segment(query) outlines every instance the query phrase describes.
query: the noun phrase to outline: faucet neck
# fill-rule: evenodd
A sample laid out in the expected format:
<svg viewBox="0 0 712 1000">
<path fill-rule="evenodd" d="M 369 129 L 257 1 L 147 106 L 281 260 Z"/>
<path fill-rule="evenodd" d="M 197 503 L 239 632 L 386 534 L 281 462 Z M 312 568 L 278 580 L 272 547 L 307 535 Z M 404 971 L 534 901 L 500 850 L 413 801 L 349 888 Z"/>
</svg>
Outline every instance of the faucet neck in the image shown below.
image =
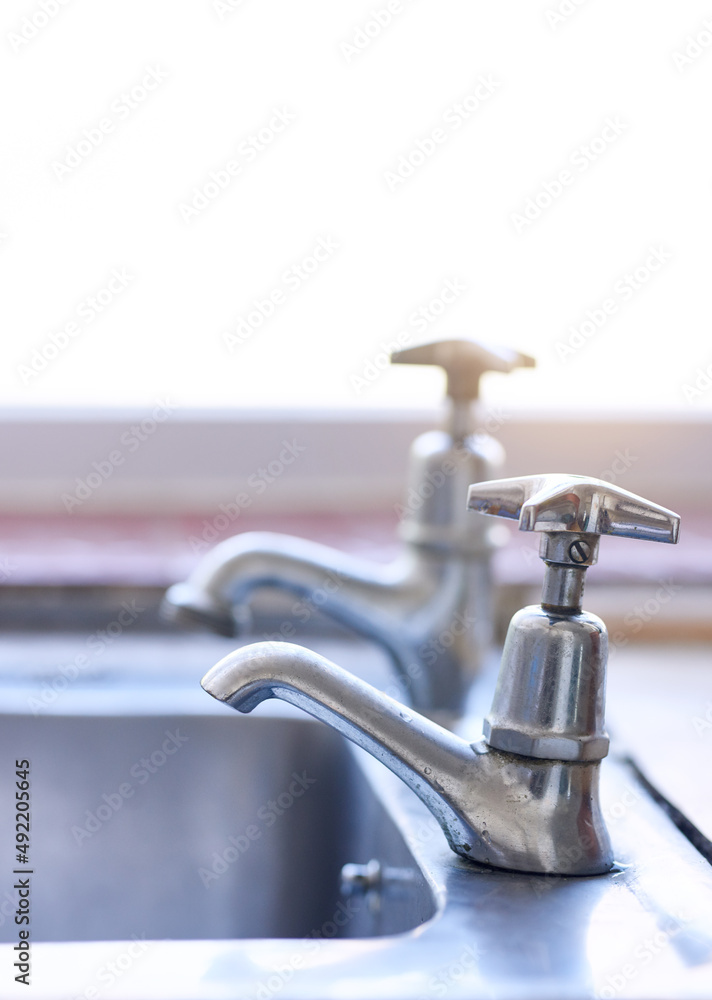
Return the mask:
<svg viewBox="0 0 712 1000">
<path fill-rule="evenodd" d="M 597 561 L 599 536 L 591 533 L 558 531 L 542 533 L 539 553 L 546 566 L 542 594 L 542 607 L 559 614 L 577 614 L 581 611 L 586 569 Z"/>
<path fill-rule="evenodd" d="M 607 632 L 604 623 L 597 617 L 583 612 L 581 607 L 586 569 L 596 561 L 599 536 L 591 533 L 558 531 L 541 534 L 540 554 L 546 565 L 541 605 L 524 608 L 512 618 L 504 646 L 498 682 L 491 710 L 485 722 L 485 737 L 491 747 L 536 758 L 578 761 L 595 761 L 607 756 L 609 742 L 604 725 L 604 704 L 607 658 Z"/>
<path fill-rule="evenodd" d="M 466 440 L 476 429 L 474 409 L 475 403 L 466 399 L 450 398 L 450 406 L 449 425 L 448 430 L 455 445 L 464 448 Z"/>
<path fill-rule="evenodd" d="M 469 435 L 459 438 L 443 430 L 432 430 L 418 436 L 411 446 L 407 486 L 403 501 L 396 509 L 401 517 L 399 532 L 403 542 L 432 547 L 448 554 L 488 558 L 493 548 L 491 526 L 485 518 L 473 518 L 461 501 L 473 476 L 490 474 L 503 460 L 503 449 L 495 439 L 485 434 Z"/>
<path fill-rule="evenodd" d="M 582 599 L 585 581 L 585 568 L 581 568 L 552 563 L 547 563 L 547 569 L 544 579 L 541 604 L 546 610 L 561 614 L 575 614 L 581 611 Z"/>
<path fill-rule="evenodd" d="M 237 650 L 215 666 L 202 680 L 203 687 L 215 697 L 242 712 L 249 712 L 264 699 L 277 697 L 299 707 L 333 727 L 385 765 L 413 790 L 439 823 L 453 851 L 473 861 L 511 870 L 568 875 L 591 875 L 607 871 L 612 863 L 611 849 L 598 800 L 598 762 L 573 764 L 560 760 L 526 759 L 488 747 L 484 742 L 470 744 L 309 650 L 286 643 L 262 643 Z"/>
</svg>

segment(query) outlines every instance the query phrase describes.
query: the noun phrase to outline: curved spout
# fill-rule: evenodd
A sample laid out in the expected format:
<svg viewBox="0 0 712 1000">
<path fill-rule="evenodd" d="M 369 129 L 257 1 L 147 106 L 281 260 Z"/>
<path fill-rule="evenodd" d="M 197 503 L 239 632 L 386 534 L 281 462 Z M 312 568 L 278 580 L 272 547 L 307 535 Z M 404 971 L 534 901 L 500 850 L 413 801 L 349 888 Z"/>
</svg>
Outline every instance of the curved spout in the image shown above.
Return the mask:
<svg viewBox="0 0 712 1000">
<path fill-rule="evenodd" d="M 326 545 L 294 536 L 271 532 L 245 532 L 224 540 L 206 554 L 185 584 L 178 584 L 168 590 L 168 602 L 178 609 L 192 596 L 198 597 L 219 615 L 229 614 L 231 608 L 246 603 L 252 592 L 260 587 L 271 586 L 288 590 L 301 596 L 324 590 L 323 604 L 330 605 L 345 590 L 349 598 L 376 603 L 388 610 L 393 604 L 402 605 L 405 600 L 415 601 L 423 599 L 428 589 L 424 581 L 415 579 L 405 564 L 380 565 L 362 560 Z M 174 599 L 179 595 L 184 599 L 180 603 Z"/>
<path fill-rule="evenodd" d="M 459 817 L 448 800 L 448 787 L 454 780 L 444 775 L 457 761 L 465 768 L 474 754 L 466 741 L 405 707 L 321 656 L 294 644 L 265 642 L 241 648 L 218 663 L 202 680 L 202 686 L 208 693 L 244 713 L 250 712 L 264 700 L 275 697 L 297 706 L 329 725 L 380 760 L 410 786 L 428 806 L 441 824 L 454 832 L 459 845 L 466 845 L 468 839 Z"/>
<path fill-rule="evenodd" d="M 294 605 L 295 621 L 304 620 L 302 612 L 316 609 L 382 646 L 389 654 L 413 705 L 422 711 L 449 721 L 461 714 L 470 680 L 490 639 L 489 618 L 484 607 L 489 598 L 487 570 L 481 559 L 409 544 L 400 559 L 388 565 L 374 564 L 318 543 L 278 533 L 249 532 L 229 538 L 208 552 L 189 579 L 168 589 L 163 607 L 164 616 L 181 623 L 206 625 L 223 635 L 236 635 L 253 591 L 270 586 L 304 599 Z"/>
<path fill-rule="evenodd" d="M 265 642 L 238 649 L 218 663 L 203 679 L 202 687 L 215 698 L 246 714 L 267 698 L 279 698 L 301 708 L 331 726 L 385 764 L 413 790 L 438 821 L 453 851 L 468 859 L 508 869 L 553 874 L 598 874 L 612 867 L 611 849 L 598 803 L 598 764 L 535 760 L 495 750 L 480 742 L 472 745 L 391 698 L 317 654 L 293 644 Z"/>
</svg>

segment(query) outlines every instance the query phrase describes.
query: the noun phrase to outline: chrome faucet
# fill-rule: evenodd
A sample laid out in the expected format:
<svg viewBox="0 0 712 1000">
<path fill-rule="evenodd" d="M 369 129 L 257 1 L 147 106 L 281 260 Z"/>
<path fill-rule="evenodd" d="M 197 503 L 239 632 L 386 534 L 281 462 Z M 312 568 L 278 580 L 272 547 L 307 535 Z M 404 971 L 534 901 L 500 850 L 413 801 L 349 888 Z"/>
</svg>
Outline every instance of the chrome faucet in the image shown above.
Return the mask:
<svg viewBox="0 0 712 1000">
<path fill-rule="evenodd" d="M 186 582 L 174 585 L 165 594 L 163 616 L 182 624 L 206 626 L 229 637 L 248 631 L 250 597 L 257 588 L 273 587 L 305 599 L 319 592 L 321 612 L 381 645 L 389 653 L 412 706 L 449 726 L 461 713 L 468 688 L 491 644 L 491 598 L 490 559 L 494 544 L 488 521 L 467 514 L 462 499 L 470 482 L 491 477 L 503 460 L 502 448 L 494 438 L 477 431 L 476 403 L 481 375 L 489 370 L 503 372 L 534 365 L 534 360 L 517 352 L 463 339 L 438 342 L 406 349 L 391 356 L 394 363 L 438 365 L 445 369 L 451 409 L 449 431 L 430 431 L 416 438 L 411 449 L 409 478 L 399 531 L 403 546 L 399 558 L 385 566 L 362 560 L 321 544 L 278 533 L 244 533 L 223 541 L 207 554 Z"/>
<path fill-rule="evenodd" d="M 201 681 L 206 692 L 246 714 L 267 698 L 281 698 L 327 723 L 389 767 L 418 795 L 440 824 L 453 851 L 470 860 L 505 869 L 563 875 L 595 875 L 611 870 L 614 856 L 598 797 L 600 761 L 609 753 L 604 717 L 607 632 L 602 620 L 580 609 L 586 569 L 595 562 L 601 533 L 673 543 L 677 541 L 680 517 L 668 510 L 600 480 L 570 475 L 545 475 L 480 483 L 469 488 L 469 509 L 519 520 L 520 530 L 542 532 L 540 554 L 546 565 L 541 605 L 524 608 L 512 618 L 504 648 L 497 687 L 481 741 L 470 743 L 389 697 L 315 653 L 293 644 L 265 642 L 243 647 L 221 660 Z"/>
</svg>

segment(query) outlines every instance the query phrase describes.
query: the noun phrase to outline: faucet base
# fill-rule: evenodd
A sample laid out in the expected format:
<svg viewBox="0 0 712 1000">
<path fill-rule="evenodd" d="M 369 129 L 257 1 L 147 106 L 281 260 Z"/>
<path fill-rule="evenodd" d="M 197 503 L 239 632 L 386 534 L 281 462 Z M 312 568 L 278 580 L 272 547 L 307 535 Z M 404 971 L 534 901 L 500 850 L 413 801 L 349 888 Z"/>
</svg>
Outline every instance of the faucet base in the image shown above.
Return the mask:
<svg viewBox="0 0 712 1000">
<path fill-rule="evenodd" d="M 467 859 L 500 868 L 538 874 L 591 875 L 606 873 L 613 865 L 612 851 L 598 799 L 599 762 L 575 762 L 524 757 L 492 748 L 483 741 L 472 744 L 444 729 L 312 651 L 289 643 L 263 642 L 235 650 L 212 668 L 200 683 L 209 694 L 245 714 L 267 699 L 280 698 L 330 725 L 393 771 L 413 790 L 438 821 L 452 850 Z"/>
<path fill-rule="evenodd" d="M 614 865 L 613 852 L 599 803 L 599 780 L 600 762 L 572 762 L 560 760 L 540 760 L 502 751 L 491 747 L 483 740 L 470 745 L 477 762 L 470 775 L 469 792 L 463 803 L 469 825 L 476 839 L 471 843 L 455 843 L 446 835 L 456 853 L 478 863 L 514 871 L 565 876 L 588 876 L 607 873 Z"/>
</svg>

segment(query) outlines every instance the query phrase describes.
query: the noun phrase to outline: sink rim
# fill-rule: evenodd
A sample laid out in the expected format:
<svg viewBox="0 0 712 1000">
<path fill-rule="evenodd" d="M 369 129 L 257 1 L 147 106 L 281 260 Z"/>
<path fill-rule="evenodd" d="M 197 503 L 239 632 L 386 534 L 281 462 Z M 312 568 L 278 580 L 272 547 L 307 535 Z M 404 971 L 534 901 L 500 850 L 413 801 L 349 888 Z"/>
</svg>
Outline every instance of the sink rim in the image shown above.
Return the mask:
<svg viewBox="0 0 712 1000">
<path fill-rule="evenodd" d="M 606 988 L 605 971 L 588 983 L 583 975 L 562 985 L 560 979 L 503 977 L 486 971 L 491 955 L 471 952 L 494 912 L 507 911 L 513 935 L 525 929 L 519 907 L 536 911 L 539 903 L 576 898 L 585 911 L 595 915 L 601 905 L 629 903 L 642 936 L 651 929 L 650 902 L 659 892 L 674 853 L 681 878 L 697 878 L 700 891 L 687 893 L 697 908 L 701 899 L 709 916 L 697 921 L 712 942 L 712 869 L 650 799 L 623 762 L 609 757 L 602 769 L 602 794 L 615 802 L 622 786 L 638 788 L 639 808 L 610 829 L 614 840 L 626 844 L 628 868 L 618 873 L 584 879 L 526 875 L 492 870 L 462 860 L 450 852 L 438 824 L 415 795 L 398 779 L 365 752 L 348 745 L 374 792 L 402 833 L 436 900 L 436 914 L 420 927 L 398 934 L 373 938 L 325 939 L 287 975 L 302 938 L 261 938 L 230 940 L 147 940 L 145 950 L 112 987 L 111 997 L 150 1000 L 254 995 L 259 986 L 273 979 L 281 985 L 272 991 L 287 1000 L 303 997 L 306 983 L 311 1000 L 331 998 L 348 982 L 348 996 L 420 997 L 433 994 L 432 983 L 450 973 L 453 995 L 478 995 L 496 985 L 502 996 L 533 997 L 532 984 L 545 996 L 589 997 Z M 46 1000 L 87 995 L 86 969 L 97 970 L 137 942 L 118 940 L 90 942 L 32 942 L 34 990 Z M 709 996 L 709 963 L 687 968 L 680 962 L 673 971 L 659 972 L 652 991 L 643 977 L 639 981 L 642 992 L 625 994 L 677 998 Z M 192 688 L 188 697 L 181 682 L 168 693 L 161 687 L 162 703 L 173 716 L 179 703 L 186 715 L 235 714 Z M 82 705 L 81 716 L 92 703 L 96 714 L 107 712 L 95 687 L 48 710 L 52 714 L 72 717 L 71 704 Z M 260 706 L 252 717 L 293 718 L 313 727 L 322 725 L 288 704 L 271 701 Z M 111 715 L 139 714 L 157 715 L 156 711 L 116 712 L 116 689 L 112 689 Z M 0 956 L 11 958 L 11 944 L 2 944 Z M 10 984 L 11 995 L 24 996 L 19 984 Z M 476 901 L 484 900 L 490 910 L 480 914 Z M 462 965 L 464 972 L 455 985 L 454 970 Z M 28 715 L 27 711 L 3 711 L 2 715 Z"/>
<path fill-rule="evenodd" d="M 547 893 L 575 894 L 585 901 L 590 897 L 596 905 L 608 895 L 630 891 L 633 899 L 642 898 L 641 890 L 660 879 L 660 859 L 650 850 L 620 873 L 582 879 L 500 872 L 469 863 L 451 853 L 430 813 L 398 779 L 360 749 L 352 747 L 360 767 L 401 830 L 434 893 L 438 909 L 433 919 L 410 931 L 376 938 L 322 939 L 311 956 L 304 954 L 303 939 L 281 938 L 218 940 L 146 941 L 145 953 L 115 985 L 111 995 L 117 998 L 204 998 L 231 995 L 243 988 L 251 998 L 260 984 L 287 999 L 304 995 L 304 974 L 308 975 L 309 997 L 330 998 L 346 978 L 354 996 L 373 996 L 376 982 L 381 996 L 418 997 L 432 993 L 432 983 L 461 966 L 465 971 L 460 987 L 477 992 L 493 982 L 477 972 L 478 956 L 469 922 L 473 912 L 470 896 L 476 886 L 485 900 L 509 889 L 520 897 L 534 886 L 544 899 Z M 33 943 L 33 970 L 53 970 L 42 982 L 40 995 L 46 1000 L 85 995 L 86 986 L 76 969 L 99 969 L 126 952 L 132 941 Z M 705 880 L 704 893 L 712 908 L 712 875 L 706 863 L 671 823 L 657 841 L 671 840 L 684 865 Z M 653 995 L 676 997 L 699 996 L 700 977 L 693 971 L 687 976 L 688 992 L 677 975 L 668 980 L 671 990 Z M 641 793 L 648 826 L 669 823 Z M 612 759 L 609 770 L 618 782 L 632 783 L 623 763 Z M 515 978 L 509 984 L 513 997 L 536 995 L 521 989 Z M 546 980 L 541 983 L 545 994 L 557 981 Z M 570 996 L 590 996 L 593 992 L 585 989 Z M 257 711 L 278 716 L 266 705 Z M 707 922 L 712 940 L 712 921 Z M 516 925 L 517 913 L 510 916 Z"/>
</svg>

